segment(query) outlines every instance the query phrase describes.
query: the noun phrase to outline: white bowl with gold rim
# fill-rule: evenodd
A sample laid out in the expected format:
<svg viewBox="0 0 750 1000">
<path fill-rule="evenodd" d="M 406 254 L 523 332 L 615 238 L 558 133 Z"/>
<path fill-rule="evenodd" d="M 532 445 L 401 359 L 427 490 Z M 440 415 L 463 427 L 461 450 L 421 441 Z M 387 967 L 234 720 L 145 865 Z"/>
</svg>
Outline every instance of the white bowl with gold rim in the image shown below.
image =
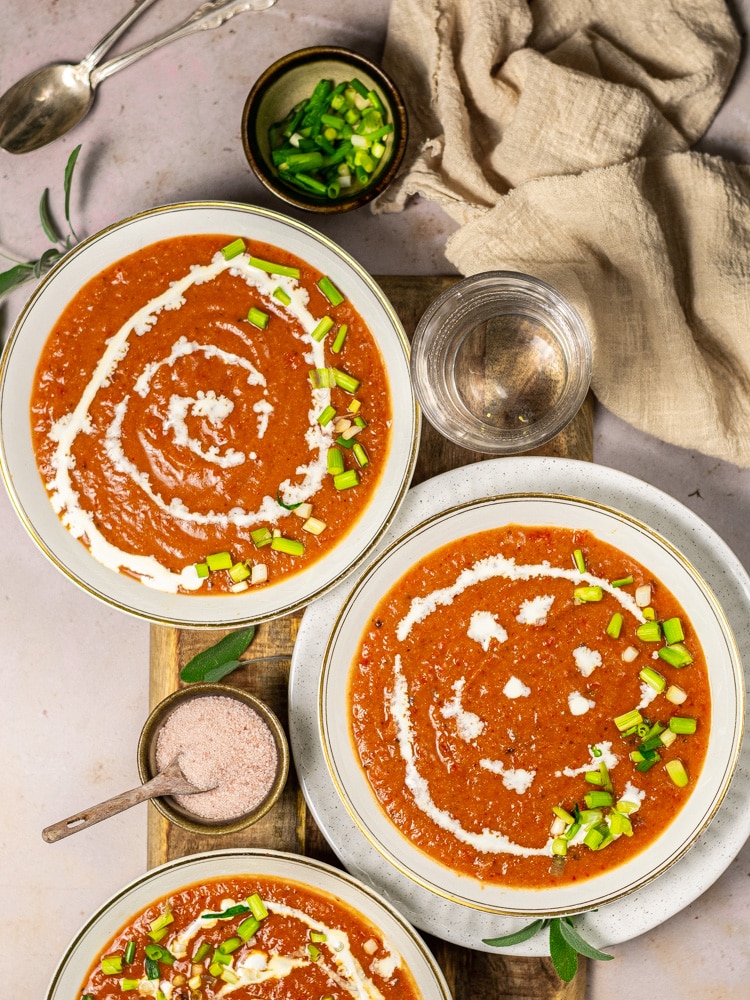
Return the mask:
<svg viewBox="0 0 750 1000">
<path fill-rule="evenodd" d="M 346 251 L 308 226 L 274 212 L 250 206 L 221 202 L 194 202 L 161 207 L 124 220 L 88 238 L 66 255 L 40 283 L 17 319 L 0 363 L 0 460 L 4 481 L 15 509 L 30 536 L 60 571 L 90 594 L 126 612 L 158 622 L 184 627 L 231 627 L 278 617 L 299 609 L 340 582 L 364 558 L 389 525 L 408 488 L 416 457 L 419 433 L 418 409 L 410 383 L 408 342 L 397 314 L 373 279 Z M 28 410 L 38 362 L 50 330 L 75 293 L 106 267 L 149 244 L 163 239 L 196 234 L 234 234 L 285 249 L 328 276 L 357 310 L 375 338 L 387 372 L 395 428 L 375 494 L 351 528 L 326 555 L 305 568 L 266 587 L 237 594 L 218 596 L 161 592 L 95 561 L 85 546 L 68 532 L 53 510 L 36 464 Z"/>
<path fill-rule="evenodd" d="M 731 627 L 712 590 L 686 558 L 661 535 L 624 513 L 597 503 L 560 495 L 515 494 L 485 498 L 442 511 L 396 538 L 363 573 L 341 607 L 326 646 L 319 686 L 319 725 L 326 766 L 341 802 L 364 838 L 400 876 L 440 898 L 485 912 L 521 916 L 552 916 L 593 910 L 646 886 L 678 861 L 705 831 L 718 810 L 730 784 L 739 759 L 744 723 L 744 681 L 742 665 Z M 534 889 L 510 888 L 458 873 L 428 856 L 393 824 L 379 803 L 362 769 L 349 724 L 341 725 L 350 675 L 365 623 L 389 588 L 411 567 L 443 545 L 480 531 L 508 524 L 585 529 L 636 559 L 677 596 L 706 654 L 711 695 L 711 728 L 705 763 L 690 796 L 677 817 L 652 844 L 624 864 L 582 882 Z"/>
<path fill-rule="evenodd" d="M 425 1000 L 450 1000 L 450 994 L 441 970 L 421 938 L 395 908 L 373 891 L 348 874 L 316 860 L 272 850 L 237 848 L 202 853 L 175 859 L 149 871 L 126 885 L 102 905 L 83 925 L 61 957 L 46 994 L 46 1000 L 67 1000 L 78 995 L 94 960 L 121 928 L 141 910 L 173 893 L 204 881 L 236 877 L 251 879 L 254 873 L 282 881 L 295 882 L 332 896 L 338 903 L 350 908 L 374 925 L 408 968 L 419 992 Z"/>
</svg>

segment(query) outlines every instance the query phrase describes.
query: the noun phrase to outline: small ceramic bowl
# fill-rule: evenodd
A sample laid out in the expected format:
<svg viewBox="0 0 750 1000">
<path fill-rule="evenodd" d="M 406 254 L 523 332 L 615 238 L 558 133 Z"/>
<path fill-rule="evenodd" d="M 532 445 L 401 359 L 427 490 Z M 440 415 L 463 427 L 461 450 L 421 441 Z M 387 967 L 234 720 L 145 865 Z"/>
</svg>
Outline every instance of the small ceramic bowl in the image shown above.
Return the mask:
<svg viewBox="0 0 750 1000">
<path fill-rule="evenodd" d="M 245 153 L 251 168 L 267 189 L 288 203 L 305 210 L 326 213 L 338 213 L 362 207 L 384 191 L 394 178 L 404 155 L 407 137 L 407 119 L 405 106 L 397 87 L 381 68 L 365 57 L 351 50 L 328 46 L 317 46 L 296 51 L 285 56 L 270 66 L 257 80 L 249 94 L 244 107 L 242 122 L 242 136 Z M 343 187 L 338 197 L 330 198 L 301 190 L 282 180 L 272 157 L 269 129 L 284 119 L 299 102 L 310 97 L 320 80 L 329 79 L 336 85 L 354 78 L 358 79 L 367 90 L 373 90 L 385 108 L 387 121 L 393 124 L 393 132 L 383 139 L 385 150 L 366 187 L 353 186 L 349 195 Z"/>
<path fill-rule="evenodd" d="M 277 802 L 284 788 L 288 774 L 290 757 L 287 739 L 279 719 L 264 702 L 244 690 L 221 684 L 194 684 L 176 691 L 164 699 L 152 710 L 141 732 L 138 747 L 138 768 L 142 782 L 150 780 L 157 772 L 157 743 L 159 735 L 169 718 L 178 708 L 195 699 L 214 698 L 227 698 L 236 700 L 256 713 L 271 733 L 276 748 L 277 760 L 275 774 L 263 799 L 249 811 L 231 818 L 212 820 L 189 810 L 185 803 L 189 803 L 191 796 L 181 796 L 182 802 L 171 796 L 158 797 L 151 800 L 158 811 L 172 823 L 197 834 L 226 834 L 235 833 L 255 823 Z"/>
<path fill-rule="evenodd" d="M 522 273 L 496 271 L 478 274 L 456 283 L 434 301 L 420 320 L 412 342 L 411 371 L 416 394 L 427 419 L 442 435 L 464 448 L 495 455 L 510 455 L 538 448 L 563 430 L 578 412 L 590 387 L 592 352 L 586 329 L 576 309 L 555 289 L 540 279 Z"/>
</svg>

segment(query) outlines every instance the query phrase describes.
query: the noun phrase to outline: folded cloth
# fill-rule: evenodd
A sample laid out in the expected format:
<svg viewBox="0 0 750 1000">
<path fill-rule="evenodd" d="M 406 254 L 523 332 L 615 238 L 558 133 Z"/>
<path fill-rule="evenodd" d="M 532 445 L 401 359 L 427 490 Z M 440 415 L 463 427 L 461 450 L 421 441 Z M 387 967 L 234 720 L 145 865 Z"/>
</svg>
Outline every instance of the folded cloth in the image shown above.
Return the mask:
<svg viewBox="0 0 750 1000">
<path fill-rule="evenodd" d="M 402 87 L 409 110 L 411 135 L 405 170 L 375 206 L 375 211 L 398 211 L 414 193 L 435 200 L 459 225 L 445 247 L 447 257 L 463 275 L 498 269 L 523 271 L 548 281 L 575 304 L 589 329 L 594 353 L 593 389 L 598 399 L 620 418 L 669 442 L 750 467 L 750 167 L 690 150 L 709 125 L 728 88 L 739 57 L 739 36 L 722 0 L 392 0 L 384 63 Z"/>
</svg>

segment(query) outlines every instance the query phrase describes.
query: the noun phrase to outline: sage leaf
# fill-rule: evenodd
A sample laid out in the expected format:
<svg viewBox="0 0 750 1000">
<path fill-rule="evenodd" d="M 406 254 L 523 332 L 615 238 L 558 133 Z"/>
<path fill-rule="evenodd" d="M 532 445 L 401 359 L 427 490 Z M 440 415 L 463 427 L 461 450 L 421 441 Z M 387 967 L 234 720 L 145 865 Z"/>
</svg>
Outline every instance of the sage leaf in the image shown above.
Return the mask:
<svg viewBox="0 0 750 1000">
<path fill-rule="evenodd" d="M 615 956 L 603 952 L 597 949 L 583 938 L 573 925 L 572 920 L 564 918 L 560 920 L 560 930 L 567 943 L 579 953 L 590 959 L 607 961 L 612 960 Z"/>
<path fill-rule="evenodd" d="M 242 660 L 234 659 L 220 665 L 206 672 L 202 678 L 204 682 L 210 683 L 214 683 L 219 681 L 242 665 Z"/>
<path fill-rule="evenodd" d="M 560 918 L 553 918 L 549 925 L 549 934 L 550 956 L 554 967 L 561 980 L 568 983 L 575 977 L 578 967 L 578 957 L 576 949 L 565 939 Z"/>
<path fill-rule="evenodd" d="M 49 240 L 53 244 L 62 242 L 62 237 L 58 231 L 51 217 L 49 205 L 49 189 L 45 188 L 40 200 L 39 207 L 39 215 L 41 224 L 45 234 Z"/>
<path fill-rule="evenodd" d="M 253 640 L 255 633 L 255 625 L 251 627 L 233 632 L 224 637 L 212 646 L 193 657 L 181 670 L 180 677 L 183 682 L 190 683 L 214 680 L 218 680 L 241 665 L 239 658 Z M 226 668 L 223 673 L 217 673 L 223 669 Z"/>
<path fill-rule="evenodd" d="M 45 274 L 62 256 L 61 252 L 53 247 L 46 250 L 35 264 L 33 269 L 34 277 L 38 278 Z"/>
<path fill-rule="evenodd" d="M 29 263 L 21 263 L 1 273 L 0 274 L 0 297 L 12 289 L 34 277 L 34 262 Z"/>
<path fill-rule="evenodd" d="M 70 219 L 70 198 L 72 181 L 77 159 L 81 149 L 81 143 L 71 152 L 66 165 L 64 175 L 64 193 L 65 197 L 64 210 L 65 218 L 75 239 L 77 240 L 76 234 Z"/>
<path fill-rule="evenodd" d="M 39 216 L 42 227 L 47 238 L 55 245 L 44 251 L 38 259 L 27 262 L 16 262 L 14 266 L 0 274 L 0 298 L 22 283 L 42 276 L 62 257 L 63 253 L 71 249 L 79 240 L 70 220 L 70 196 L 72 180 L 75 166 L 81 148 L 79 144 L 68 157 L 64 175 L 65 217 L 71 232 L 63 238 L 52 218 L 49 205 L 49 189 L 45 189 L 39 202 Z M 57 248 L 63 246 L 63 251 Z"/>
<path fill-rule="evenodd" d="M 483 939 L 483 943 L 493 947 L 507 947 L 524 942 L 534 936 L 545 927 L 547 921 L 543 919 L 537 919 L 515 932 L 507 935 L 489 939 Z"/>
</svg>

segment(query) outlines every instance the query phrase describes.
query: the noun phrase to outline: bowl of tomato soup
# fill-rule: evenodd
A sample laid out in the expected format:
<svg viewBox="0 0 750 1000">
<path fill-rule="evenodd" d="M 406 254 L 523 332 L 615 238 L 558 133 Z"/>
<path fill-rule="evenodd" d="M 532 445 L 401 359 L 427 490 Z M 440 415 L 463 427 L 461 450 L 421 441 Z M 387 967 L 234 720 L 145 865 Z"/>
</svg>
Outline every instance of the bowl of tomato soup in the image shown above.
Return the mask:
<svg viewBox="0 0 750 1000">
<path fill-rule="evenodd" d="M 227 203 L 189 203 L 156 209 L 117 223 L 80 244 L 42 281 L 17 320 L 3 358 L 0 386 L 0 459 L 6 487 L 29 534 L 58 569 L 95 596 L 129 613 L 185 627 L 231 626 L 290 613 L 337 583 L 362 559 L 389 524 L 408 487 L 418 443 L 418 415 L 409 377 L 408 344 L 398 317 L 372 278 L 343 249 L 307 226 L 268 210 Z"/>
<path fill-rule="evenodd" d="M 450 993 L 438 965 L 418 935 L 393 907 L 352 877 L 317 861 L 274 851 L 238 849 L 186 856 L 150 871 L 123 888 L 87 921 L 63 955 L 46 994 L 48 1000 L 85 996 L 100 1000 L 124 994 L 156 996 L 156 986 L 165 996 L 215 998 L 234 992 L 243 997 L 306 1000 L 311 997 L 380 997 L 384 1000 L 450 1000 Z"/>
<path fill-rule="evenodd" d="M 720 806 L 738 762 L 744 714 L 743 669 L 730 625 L 707 583 L 669 541 L 621 511 L 563 495 L 503 495 L 458 506 L 428 519 L 393 542 L 359 579 L 343 605 L 327 645 L 319 690 L 320 731 L 326 762 L 339 797 L 361 832 L 399 872 L 437 895 L 484 911 L 522 915 L 549 915 L 588 911 L 644 886 L 679 860 L 706 828 Z M 341 724 L 343 699 L 347 725 Z"/>
</svg>

